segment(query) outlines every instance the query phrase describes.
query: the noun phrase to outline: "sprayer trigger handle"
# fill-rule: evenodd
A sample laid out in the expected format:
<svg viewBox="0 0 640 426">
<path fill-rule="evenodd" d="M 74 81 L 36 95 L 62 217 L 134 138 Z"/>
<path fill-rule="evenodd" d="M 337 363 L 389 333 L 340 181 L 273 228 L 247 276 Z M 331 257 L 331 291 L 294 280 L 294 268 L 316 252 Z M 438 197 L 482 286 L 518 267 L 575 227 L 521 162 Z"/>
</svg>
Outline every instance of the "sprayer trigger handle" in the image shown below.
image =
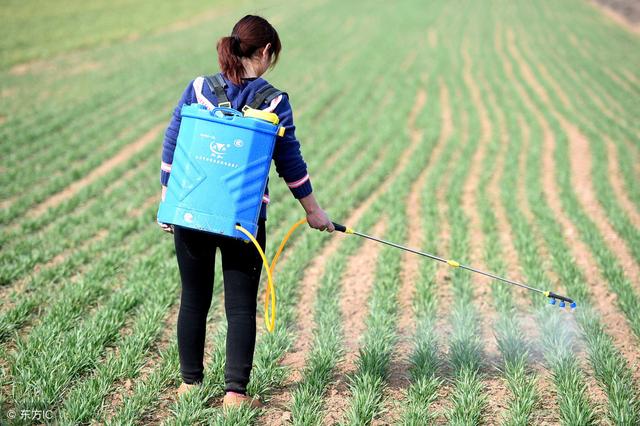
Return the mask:
<svg viewBox="0 0 640 426">
<path fill-rule="evenodd" d="M 332 223 L 336 231 L 342 232 L 346 232 L 347 229 L 346 226 L 333 222 Z"/>
</svg>

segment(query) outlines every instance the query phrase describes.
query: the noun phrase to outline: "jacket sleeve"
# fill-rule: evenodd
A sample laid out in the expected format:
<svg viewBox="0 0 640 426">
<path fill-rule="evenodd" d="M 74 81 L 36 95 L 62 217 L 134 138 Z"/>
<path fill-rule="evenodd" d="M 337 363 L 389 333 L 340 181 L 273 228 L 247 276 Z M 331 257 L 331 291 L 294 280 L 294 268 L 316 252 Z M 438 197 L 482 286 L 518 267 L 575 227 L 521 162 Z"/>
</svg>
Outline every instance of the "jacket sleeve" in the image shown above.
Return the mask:
<svg viewBox="0 0 640 426">
<path fill-rule="evenodd" d="M 273 157 L 278 175 L 284 179 L 295 198 L 303 198 L 312 193 L 312 186 L 307 170 L 307 166 L 302 156 L 300 148 L 300 144 L 295 135 L 295 126 L 293 122 L 293 118 L 292 109 L 287 95 L 283 95 L 283 97 L 273 112 L 279 116 L 280 124 L 285 127 L 285 132 L 284 136 L 276 138 Z"/>
<path fill-rule="evenodd" d="M 181 122 L 181 109 L 183 105 L 193 103 L 194 101 L 193 81 L 191 81 L 184 91 L 178 103 L 173 112 L 171 120 L 166 130 L 163 142 L 163 146 L 161 158 L 161 168 L 160 181 L 161 185 L 166 186 L 169 179 L 178 134 Z"/>
</svg>

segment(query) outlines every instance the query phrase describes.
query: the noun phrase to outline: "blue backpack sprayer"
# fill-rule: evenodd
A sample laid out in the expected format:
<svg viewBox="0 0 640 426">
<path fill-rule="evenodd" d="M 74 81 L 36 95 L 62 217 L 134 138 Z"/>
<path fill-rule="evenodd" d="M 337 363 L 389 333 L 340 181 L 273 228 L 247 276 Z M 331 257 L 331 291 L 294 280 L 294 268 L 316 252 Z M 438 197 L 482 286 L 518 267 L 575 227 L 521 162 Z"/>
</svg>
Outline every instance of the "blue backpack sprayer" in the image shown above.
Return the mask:
<svg viewBox="0 0 640 426">
<path fill-rule="evenodd" d="M 266 266 L 266 258 L 255 238 L 258 228 L 257 223 L 269 172 L 276 137 L 284 134 L 285 128 L 278 125 L 279 119 L 276 114 L 257 109 L 264 103 L 270 101 L 284 93 L 267 84 L 258 91 L 253 102 L 243 108 L 243 113 L 232 108 L 225 92 L 226 84 L 220 74 L 204 78 L 220 103 L 210 111 L 204 106 L 199 104 L 184 105 L 181 109 L 181 123 L 175 148 L 172 171 L 168 182 L 165 200 L 160 203 L 157 218 L 158 222 L 209 232 L 254 243 Z M 265 319 L 268 330 L 272 331 L 275 324 L 275 294 L 271 273 L 272 268 L 267 268 L 268 281 L 265 305 Z M 271 316 L 268 307 L 269 298 L 271 302 Z"/>
<path fill-rule="evenodd" d="M 226 96 L 224 79 L 218 74 L 204 78 L 220 102 L 218 106 L 210 111 L 200 104 L 184 105 L 181 110 L 182 119 L 174 153 L 173 166 L 169 180 L 165 200 L 160 203 L 157 218 L 158 222 L 177 225 L 234 238 L 253 243 L 260 254 L 267 273 L 267 284 L 265 302 L 265 323 L 269 332 L 275 328 L 276 306 L 275 285 L 273 281 L 273 273 L 279 257 L 287 241 L 295 229 L 307 220 L 302 218 L 290 228 L 280 245 L 270 266 L 262 249 L 255 238 L 258 229 L 257 222 L 266 185 L 276 137 L 284 134 L 286 128 L 279 126 L 278 115 L 257 109 L 264 103 L 284 93 L 267 84 L 257 93 L 253 102 L 243 108 L 242 112 L 230 108 L 231 104 Z M 449 260 L 364 234 L 334 222 L 335 230 L 365 238 L 448 264 L 452 267 L 461 268 L 513 285 L 544 294 L 553 306 L 558 299 L 562 308 L 568 302 L 573 310 L 577 304 L 571 299 L 549 291 L 545 291 Z"/>
</svg>

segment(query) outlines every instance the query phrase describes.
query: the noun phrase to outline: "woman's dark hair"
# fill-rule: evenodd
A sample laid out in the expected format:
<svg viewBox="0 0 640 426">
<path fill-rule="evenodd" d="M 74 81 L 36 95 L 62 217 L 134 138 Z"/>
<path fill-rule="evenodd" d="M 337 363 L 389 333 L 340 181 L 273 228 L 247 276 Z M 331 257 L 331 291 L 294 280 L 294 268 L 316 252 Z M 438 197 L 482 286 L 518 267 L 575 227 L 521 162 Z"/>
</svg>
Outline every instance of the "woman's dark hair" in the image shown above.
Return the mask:
<svg viewBox="0 0 640 426">
<path fill-rule="evenodd" d="M 271 66 L 275 65 L 278 59 L 281 48 L 280 40 L 277 32 L 273 26 L 265 19 L 259 16 L 251 15 L 247 15 L 236 23 L 230 36 L 221 38 L 217 43 L 218 59 L 221 70 L 229 80 L 238 85 L 241 83 L 241 79 L 244 69 L 241 58 L 246 57 L 250 58 L 260 49 L 264 48 L 267 44 L 271 43 L 270 52 L 272 56 L 272 61 Z"/>
</svg>

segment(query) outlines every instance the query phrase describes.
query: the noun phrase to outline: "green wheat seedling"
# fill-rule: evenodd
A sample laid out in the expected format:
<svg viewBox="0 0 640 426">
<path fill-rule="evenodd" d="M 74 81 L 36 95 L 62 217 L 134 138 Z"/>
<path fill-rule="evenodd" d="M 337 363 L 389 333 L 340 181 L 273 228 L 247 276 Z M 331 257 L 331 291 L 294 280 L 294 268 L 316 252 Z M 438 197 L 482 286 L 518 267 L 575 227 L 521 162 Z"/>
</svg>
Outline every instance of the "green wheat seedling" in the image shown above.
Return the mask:
<svg viewBox="0 0 640 426">
<path fill-rule="evenodd" d="M 494 326 L 494 331 L 499 349 L 503 358 L 503 368 L 506 383 L 511 393 L 511 398 L 501 420 L 502 424 L 509 425 L 525 425 L 531 422 L 534 410 L 539 402 L 540 397 L 536 388 L 536 377 L 530 370 L 530 361 L 529 344 L 522 330 L 517 314 L 517 306 L 513 299 L 515 292 L 510 287 L 492 283 L 492 295 L 495 301 L 495 307 L 499 315 Z M 499 147 L 497 143 L 507 143 L 499 140 L 496 130 L 489 144 L 479 185 L 478 203 L 483 233 L 485 237 L 484 258 L 488 268 L 500 275 L 504 275 L 508 273 L 506 264 L 502 257 L 504 253 L 499 238 L 497 226 L 497 219 L 487 193 L 487 188 L 495 171 L 491 166 L 500 150 L 505 151 L 510 147 Z M 492 123 L 498 123 L 494 102 L 486 102 L 485 106 Z M 486 93 L 487 88 L 483 85 L 483 98 L 494 101 L 496 95 L 492 92 Z"/>
<path fill-rule="evenodd" d="M 602 139 L 607 135 L 602 126 L 596 126 L 602 114 L 594 114 L 593 120 L 575 113 L 575 107 L 570 111 L 564 111 L 563 114 L 582 127 L 590 141 L 590 147 L 593 151 L 593 183 L 600 202 L 604 208 L 609 219 L 621 238 L 626 240 L 629 248 L 636 261 L 640 263 L 640 234 L 620 207 L 615 198 L 611 196 L 613 192 L 607 166 L 607 152 L 605 146 L 606 141 Z M 550 98 L 562 109 L 562 104 L 554 90 L 549 87 L 549 82 L 545 79 L 540 78 L 541 84 L 545 86 Z M 598 110 L 590 97 L 585 97 L 582 91 L 577 90 L 583 100 L 582 105 L 592 105 L 591 111 Z M 519 49 L 524 57 L 528 59 L 531 49 Z M 611 134 L 616 141 L 618 137 L 629 138 L 629 134 L 617 136 L 616 132 Z M 536 68 L 536 62 L 529 59 L 528 65 L 534 69 Z M 576 88 L 581 86 L 574 82 Z"/>
<path fill-rule="evenodd" d="M 275 334 L 259 333 L 250 390 L 267 402 L 267 410 L 221 410 L 225 331 L 219 275 L 215 282 L 216 301 L 209 319 L 209 358 L 203 387 L 176 400 L 173 394 L 180 381 L 175 330 L 164 330 L 178 301 L 179 279 L 170 237 L 154 224 L 162 133 L 179 95 L 192 77 L 216 71 L 215 42 L 246 12 L 264 14 L 279 29 L 284 48 L 279 65 L 265 77 L 290 94 L 300 141 L 318 199 L 334 221 L 343 222 L 363 201 L 374 201 L 355 226 L 367 229 L 383 218 L 389 222 L 387 237 L 403 241 L 410 231 L 404 209 L 409 189 L 420 187 L 423 249 L 469 258 L 471 225 L 461 202 L 478 141 L 487 145 L 474 197 L 483 235 L 482 262 L 492 271 L 567 292 L 580 306 L 573 315 L 545 308 L 539 296 L 521 300 L 519 290 L 491 283 L 489 305 L 474 303 L 476 280 L 458 271 L 441 283 L 435 281 L 437 264 L 422 260 L 412 299 L 414 333 L 408 339 L 408 383 L 401 389 L 387 387 L 400 347 L 397 309 L 398 272 L 404 258 L 390 249 L 381 250 L 373 293 L 361 304 L 367 318 L 357 362 L 341 420 L 346 424 L 392 423 L 418 425 L 437 423 L 522 425 L 544 423 L 634 425 L 640 423 L 638 384 L 631 365 L 640 328 L 638 293 L 625 261 L 640 262 L 640 237 L 634 214 L 640 210 L 638 96 L 640 89 L 638 39 L 581 0 L 452 4 L 444 1 L 379 4 L 363 16 L 361 3 L 335 1 L 287 2 L 274 9 L 263 1 L 220 4 L 206 9 L 124 2 L 117 20 L 112 5 L 99 0 L 90 7 L 74 0 L 63 9 L 24 2 L 3 7 L 2 74 L 0 120 L 0 190 L 2 201 L 0 244 L 0 424 L 8 410 L 53 409 L 56 424 L 262 424 L 290 409 L 292 424 L 320 424 L 336 416 L 327 393 L 345 351 L 339 297 L 346 260 L 362 242 L 348 237 L 327 264 L 314 300 L 314 335 L 297 383 L 285 388 L 292 369 L 280 363 L 296 341 L 302 276 L 333 235 L 297 230 L 276 273 L 280 313 Z M 568 143 L 561 119 L 575 125 L 588 140 L 594 200 L 626 252 L 620 259 L 572 181 Z M 273 256 L 278 241 L 303 212 L 272 169 L 268 256 Z M 551 202 L 546 199 L 542 173 L 552 173 L 564 217 L 569 219 L 604 279 L 591 289 Z M 158 134 L 147 146 L 52 208 L 39 212 L 38 206 L 62 190 L 72 189 L 94 170 L 156 127 Z M 427 93 L 427 104 L 412 126 L 424 135 L 402 171 L 396 168 L 414 135 L 407 132 L 407 117 L 417 90 Z M 438 96 L 441 78 L 448 89 L 454 133 L 435 162 L 431 157 L 444 122 Z M 451 329 L 444 346 L 436 313 L 446 301 L 436 299 L 440 285 L 450 285 L 455 301 L 449 305 Z M 465 65 L 479 88 L 493 131 L 490 139 L 481 139 L 480 108 L 466 88 Z M 481 322 L 490 319 L 500 355 L 495 366 L 485 359 Z M 552 170 L 542 170 L 544 124 L 556 142 Z M 500 232 L 509 232 L 517 253 L 517 263 L 508 263 Z M 602 291 L 615 293 L 614 316 L 601 316 Z M 497 197 L 488 189 L 499 164 L 504 164 Z M 493 207 L 499 197 L 509 230 L 504 230 Z M 271 395 L 291 396 L 289 408 L 270 403 Z M 612 319 L 621 316 L 629 323 L 614 335 Z M 440 242 L 442 224 L 451 232 L 450 248 Z M 622 178 L 622 189 L 608 172 L 612 165 Z M 627 211 L 619 191 L 636 211 Z"/>
<path fill-rule="evenodd" d="M 480 315 L 473 303 L 474 293 L 472 278 L 467 271 L 454 269 L 451 275 L 453 302 L 450 318 L 452 329 L 449 339 L 449 347 L 448 362 L 452 370 L 452 393 L 451 398 L 452 406 L 446 414 L 447 420 L 453 424 L 479 423 L 487 401 L 482 382 L 483 376 L 480 370 L 482 362 L 483 343 L 480 338 Z M 469 113 L 463 113 L 462 118 L 454 122 L 454 129 L 451 142 L 460 146 L 460 157 L 451 173 L 447 201 L 447 214 L 450 221 L 451 233 L 450 252 L 462 259 L 469 258 L 468 220 L 461 208 L 461 196 L 456 187 L 465 180 L 470 168 L 470 162 L 478 145 L 477 138 L 469 138 Z M 457 102 L 467 102 L 469 95 L 468 90 L 462 90 Z M 461 76 L 456 75 L 456 80 L 449 83 L 454 88 Z M 455 63 L 460 61 L 459 57 L 454 59 Z M 459 84 L 460 88 L 465 84 Z"/>
<path fill-rule="evenodd" d="M 420 266 L 420 277 L 416 285 L 413 309 L 416 320 L 416 332 L 413 338 L 413 350 L 410 357 L 410 377 L 411 383 L 407 391 L 406 402 L 402 410 L 401 423 L 405 425 L 418 425 L 433 421 L 436 415 L 430 408 L 430 404 L 437 399 L 437 392 L 442 384 L 442 379 L 437 375 L 442 362 L 436 332 L 436 319 L 437 307 L 435 274 L 438 265 L 430 262 L 423 262 Z M 442 220 L 436 204 L 428 201 L 436 198 L 435 188 L 437 188 L 451 157 L 452 151 L 445 151 L 444 155 L 427 176 L 423 187 L 422 196 L 423 219 L 422 224 L 428 252 L 437 252 L 438 223 Z M 436 139 L 442 128 L 438 127 L 434 130 L 434 134 L 426 137 Z M 435 93 L 435 86 L 431 89 Z M 440 115 L 434 112 L 433 116 Z"/>
<path fill-rule="evenodd" d="M 507 186 L 509 175 L 513 176 L 517 175 L 517 167 L 512 166 L 507 168 L 503 181 L 502 198 L 506 208 L 512 213 L 510 217 L 512 225 L 516 230 L 516 246 L 521 256 L 525 261 L 525 270 L 529 270 L 533 274 L 538 274 L 543 281 L 545 277 L 535 270 L 538 256 L 530 245 L 525 242 L 533 232 L 530 228 L 512 196 L 514 188 Z M 583 280 L 575 279 L 578 270 L 568 256 L 568 248 L 562 244 L 561 232 L 557 228 L 548 228 L 543 234 L 546 238 L 555 240 L 549 243 L 556 254 L 553 259 L 558 259 L 561 253 L 567 260 L 556 270 L 564 273 L 563 283 L 567 286 L 567 290 L 578 297 L 585 292 Z M 539 154 L 539 148 L 534 144 L 534 149 L 530 151 L 534 159 L 528 169 L 527 178 L 531 183 L 527 185 L 530 203 L 541 224 L 554 224 L 553 216 L 544 203 L 540 203 L 541 197 L 537 190 L 538 186 L 532 186 L 533 182 L 539 182 Z M 517 164 L 515 151 L 510 151 L 513 160 L 506 164 Z M 532 137 L 536 137 L 537 127 L 533 129 Z M 588 304 L 585 297 L 580 298 L 584 304 Z M 568 409 L 564 412 L 571 413 L 572 409 Z M 592 329 L 586 329 L 592 332 L 596 331 Z M 514 129 L 514 133 L 519 131 Z"/>
</svg>

